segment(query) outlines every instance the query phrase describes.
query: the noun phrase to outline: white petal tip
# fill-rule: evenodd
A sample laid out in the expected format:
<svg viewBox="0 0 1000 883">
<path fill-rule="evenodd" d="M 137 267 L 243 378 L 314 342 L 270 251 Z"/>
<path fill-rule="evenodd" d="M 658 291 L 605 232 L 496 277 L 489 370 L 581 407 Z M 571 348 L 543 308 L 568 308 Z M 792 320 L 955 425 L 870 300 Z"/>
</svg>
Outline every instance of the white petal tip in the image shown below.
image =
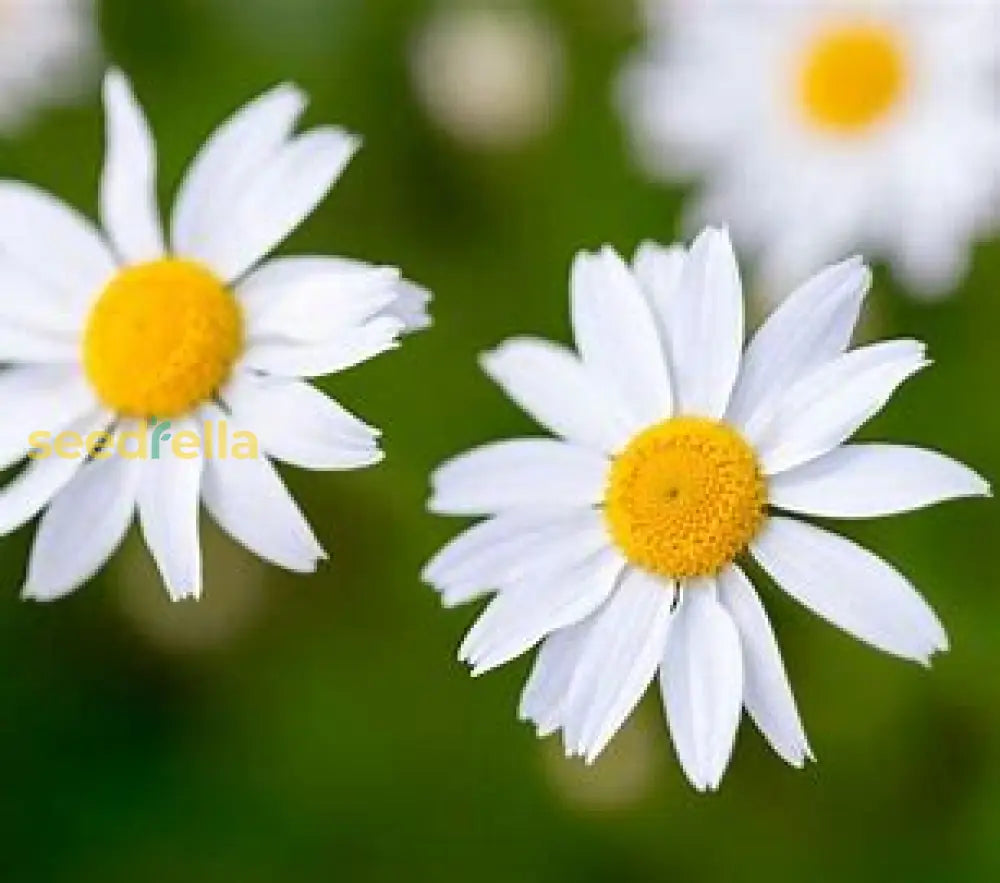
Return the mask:
<svg viewBox="0 0 1000 883">
<path fill-rule="evenodd" d="M 925 654 L 914 658 L 913 660 L 922 667 L 929 670 L 933 667 L 934 659 L 935 655 L 946 653 L 951 649 L 947 638 L 942 638 Z"/>
<path fill-rule="evenodd" d="M 103 92 L 106 97 L 109 90 L 123 87 L 128 85 L 129 80 L 121 68 L 114 66 L 107 69 L 104 76 L 103 83 Z"/>
<path fill-rule="evenodd" d="M 795 769 L 800 770 L 804 769 L 808 762 L 815 762 L 815 757 L 809 746 L 801 746 L 792 753 L 785 754 L 781 757 L 787 764 Z"/>
<path fill-rule="evenodd" d="M 20 596 L 21 600 L 24 601 L 45 604 L 51 603 L 61 597 L 61 595 L 54 595 L 42 591 L 38 588 L 27 585 L 22 590 Z"/>
<path fill-rule="evenodd" d="M 275 86 L 269 94 L 274 95 L 279 95 L 293 99 L 304 109 L 308 101 L 307 93 L 296 83 L 292 81 L 285 81 Z"/>
</svg>

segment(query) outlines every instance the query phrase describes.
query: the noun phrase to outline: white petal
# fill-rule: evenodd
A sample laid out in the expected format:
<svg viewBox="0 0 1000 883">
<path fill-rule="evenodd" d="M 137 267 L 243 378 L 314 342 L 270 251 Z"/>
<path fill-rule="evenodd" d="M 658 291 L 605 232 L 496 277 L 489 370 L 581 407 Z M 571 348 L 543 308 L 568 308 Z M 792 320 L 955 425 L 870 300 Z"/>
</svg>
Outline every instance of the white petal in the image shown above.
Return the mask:
<svg viewBox="0 0 1000 883">
<path fill-rule="evenodd" d="M 437 590 L 446 606 L 454 606 L 471 600 L 493 589 L 500 589 L 526 576 L 565 570 L 609 545 L 602 514 L 590 508 L 581 510 L 522 512 L 505 513 L 483 522 L 465 531 L 444 547 L 424 568 L 422 579 Z"/>
<path fill-rule="evenodd" d="M 91 461 L 82 467 L 73 479 L 54 499 L 41 520 L 31 553 L 26 584 L 21 595 L 28 600 L 52 601 L 67 595 L 92 577 L 120 545 L 131 523 L 142 465 L 139 461 L 113 456 L 108 459 Z"/>
<path fill-rule="evenodd" d="M 265 457 L 254 459 L 208 458 L 203 478 L 202 493 L 205 507 L 214 520 L 233 538 L 256 555 L 281 567 L 295 572 L 310 573 L 316 570 L 317 562 L 327 557 L 295 502 L 272 465 Z M 227 418 L 218 409 L 205 409 L 204 418 L 216 421 Z M 242 431 L 240 424 L 232 422 L 230 431 Z"/>
<path fill-rule="evenodd" d="M 562 347 L 540 339 L 518 338 L 509 340 L 493 351 L 481 356 L 481 364 L 484 371 L 512 400 L 542 426 L 570 441 L 608 453 L 616 452 L 626 444 L 632 436 L 629 421 L 621 415 L 620 409 L 608 402 L 607 396 L 588 373 L 576 355 Z"/>
<path fill-rule="evenodd" d="M 700 791 L 718 789 L 733 749 L 743 704 L 743 661 L 740 637 L 731 617 L 718 601 L 714 579 L 686 581 L 681 590 L 681 598 L 664 654 L 661 675 L 661 688 L 672 739 L 683 769 L 693 787 Z"/>
<path fill-rule="evenodd" d="M 755 724 L 779 756 L 792 766 L 800 767 L 813 756 L 805 734 L 775 637 L 765 610 L 753 586 L 738 567 L 732 565 L 718 576 L 719 600 L 731 617 L 740 635 L 744 676 L 743 702 Z"/>
<path fill-rule="evenodd" d="M 202 260 L 226 281 L 232 281 L 250 269 L 295 230 L 323 199 L 361 145 L 359 139 L 335 127 L 322 127 L 292 139 L 246 175 L 238 192 L 233 193 L 228 205 L 218 205 L 218 226 L 208 232 L 205 240 L 196 244 L 194 256 Z"/>
<path fill-rule="evenodd" d="M 587 617 L 603 603 L 615 587 L 627 563 L 617 551 L 607 548 L 571 568 L 563 571 L 528 575 L 496 596 L 470 630 L 459 651 L 459 658 L 473 666 L 473 675 L 478 676 L 507 663 L 528 650 L 548 634 L 572 625 Z"/>
<path fill-rule="evenodd" d="M 652 311 L 629 268 L 612 249 L 606 247 L 596 255 L 580 253 L 574 261 L 571 286 L 574 336 L 584 365 L 594 378 L 619 402 L 630 419 L 630 428 L 634 433 L 671 416 L 673 406 L 670 379 Z"/>
<path fill-rule="evenodd" d="M 433 321 L 429 312 L 429 307 L 433 297 L 432 293 L 424 287 L 409 281 L 402 279 L 395 286 L 396 299 L 383 311 L 385 315 L 396 318 L 403 322 L 406 332 L 415 332 L 430 327 Z"/>
<path fill-rule="evenodd" d="M 285 377 L 317 377 L 346 370 L 399 346 L 398 337 L 404 329 L 403 323 L 394 317 L 378 316 L 361 326 L 347 330 L 326 341 L 316 344 L 306 344 L 291 342 L 256 342 L 250 344 L 243 360 L 246 367 Z"/>
<path fill-rule="evenodd" d="M 910 511 L 952 499 L 990 495 L 990 487 L 986 481 L 969 468 L 939 453 L 919 448 L 882 444 L 842 445 L 818 459 L 772 478 L 769 483 L 769 498 L 772 505 L 785 510 L 823 517 L 848 518 L 878 517 Z"/>
<path fill-rule="evenodd" d="M 28 438 L 36 433 L 56 433 L 97 407 L 97 402 L 87 382 L 77 367 L 25 366 L 10 368 L 0 371 L 0 400 L 3 404 L 3 418 L 0 422 L 0 468 L 5 468 L 21 460 L 33 445 Z"/>
<path fill-rule="evenodd" d="M 619 587 L 596 616 L 575 670 L 565 703 L 564 730 L 567 753 L 583 755 L 588 763 L 593 762 L 626 720 L 645 692 L 659 665 L 670 628 L 675 590 L 672 583 L 657 579 L 635 568 L 628 570 Z"/>
<path fill-rule="evenodd" d="M 75 356 L 79 359 L 79 343 L 87 316 L 89 303 L 84 299 L 70 297 L 60 289 L 29 273 L 9 257 L 0 255 L 0 322 L 6 331 L 5 340 L 16 342 L 19 329 L 28 329 L 36 335 L 53 339 L 51 343 L 71 344 Z M 1 354 L 0 361 L 7 360 Z"/>
<path fill-rule="evenodd" d="M 738 427 L 746 427 L 767 418 L 766 407 L 805 374 L 842 354 L 850 342 L 863 300 L 871 285 L 871 273 L 860 258 L 854 258 L 824 269 L 790 295 L 774 312 L 756 333 L 747 349 L 738 381 L 726 419 Z"/>
<path fill-rule="evenodd" d="M 915 341 L 899 340 L 880 343 L 854 350 L 815 370 L 797 383 L 781 397 L 767 426 L 758 432 L 748 432 L 747 437 L 757 450 L 766 474 L 776 475 L 823 455 L 844 441 L 883 408 L 901 383 L 928 364 L 923 345 Z"/>
<path fill-rule="evenodd" d="M 521 696 L 518 713 L 521 720 L 534 722 L 539 737 L 546 737 L 561 726 L 564 703 L 570 687 L 573 675 L 595 617 L 591 617 L 575 625 L 560 630 L 548 636 L 541 644 L 531 673 Z"/>
<path fill-rule="evenodd" d="M 787 593 L 822 617 L 861 640 L 888 653 L 926 664 L 934 652 L 947 650 L 948 643 L 944 630 L 933 611 L 905 578 L 885 562 L 846 539 L 807 524 L 784 518 L 771 518 L 751 546 L 751 551 L 760 564 Z"/>
<path fill-rule="evenodd" d="M 111 70 L 104 79 L 104 97 L 106 120 L 106 159 L 100 187 L 100 206 L 102 223 L 119 255 L 127 263 L 139 263 L 157 259 L 164 254 L 165 248 L 156 195 L 156 162 L 155 147 L 149 125 L 126 77 L 118 70 Z"/>
<path fill-rule="evenodd" d="M 489 444 L 457 457 L 438 468 L 432 477 L 433 496 L 428 505 L 429 510 L 439 514 L 462 515 L 484 515 L 526 506 L 581 506 L 596 505 L 603 499 L 610 463 L 604 455 L 594 450 L 551 439 L 516 439 Z"/>
<path fill-rule="evenodd" d="M 669 344 L 678 413 L 721 419 L 725 412 L 739 371 L 744 331 L 744 304 L 739 270 L 728 232 L 709 228 L 698 237 L 690 248 L 681 277 L 679 293 L 674 300 L 669 325 Z"/>
<path fill-rule="evenodd" d="M 238 294 L 245 314 L 251 340 L 275 338 L 308 343 L 318 343 L 363 324 L 396 301 L 400 273 L 394 268 L 359 265 L 334 259 L 291 257 L 268 261 L 238 286 Z"/>
<path fill-rule="evenodd" d="M 138 494 L 138 510 L 144 538 L 160 572 L 171 600 L 199 599 L 202 591 L 202 574 L 198 519 L 201 482 L 205 459 L 200 444 L 202 435 L 198 422 L 189 418 L 177 422 L 172 430 L 174 437 L 169 444 L 161 444 L 160 459 L 151 459 L 143 463 L 143 473 Z M 181 432 L 194 434 L 200 443 L 197 453 L 190 458 L 176 455 L 173 446 Z"/>
<path fill-rule="evenodd" d="M 359 469 L 380 462 L 384 456 L 378 447 L 378 431 L 363 423 L 322 392 L 305 382 L 238 372 L 222 392 L 222 398 L 230 408 L 235 419 L 254 433 L 264 450 L 276 459 L 308 469 L 325 470 Z"/>
<path fill-rule="evenodd" d="M 74 210 L 49 195 L 27 184 L 0 181 L 0 251 L 32 276 L 59 291 L 73 303 L 79 305 L 90 304 L 117 270 L 116 263 L 107 245 L 91 223 Z"/>
<path fill-rule="evenodd" d="M 215 235 L 226 216 L 230 215 L 232 203 L 239 197 L 249 177 L 270 160 L 289 137 L 306 103 L 304 95 L 293 85 L 283 84 L 262 95 L 238 111 L 211 135 L 192 163 L 181 185 L 174 209 L 172 224 L 173 252 L 182 255 L 205 259 Z"/>
<path fill-rule="evenodd" d="M 3 322 L 0 326 L 0 363 L 24 365 L 74 365 L 80 362 L 80 345 L 78 341 L 63 334 L 47 332 L 10 322 Z"/>
<path fill-rule="evenodd" d="M 7 534 L 19 528 L 39 513 L 60 490 L 67 485 L 86 461 L 81 448 L 81 456 L 74 458 L 55 456 L 52 451 L 45 457 L 31 460 L 26 469 L 0 491 L 0 534 Z M 89 434 L 103 431 L 110 424 L 112 417 L 109 411 L 99 410 L 67 427 L 66 431 L 76 432 L 85 440 Z"/>
<path fill-rule="evenodd" d="M 650 302 L 659 325 L 660 332 L 668 353 L 671 349 L 672 319 L 675 301 L 680 291 L 681 279 L 687 255 L 686 249 L 679 245 L 665 247 L 653 242 L 643 242 L 639 247 L 633 260 L 633 267 L 636 277 Z"/>
</svg>

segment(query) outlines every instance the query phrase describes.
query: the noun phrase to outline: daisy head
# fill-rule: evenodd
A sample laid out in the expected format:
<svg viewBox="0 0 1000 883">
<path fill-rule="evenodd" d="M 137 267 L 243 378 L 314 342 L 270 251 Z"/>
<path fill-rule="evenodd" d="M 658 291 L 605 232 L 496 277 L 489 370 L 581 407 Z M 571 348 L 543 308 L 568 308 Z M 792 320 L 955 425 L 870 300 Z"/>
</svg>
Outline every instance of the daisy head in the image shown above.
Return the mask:
<svg viewBox="0 0 1000 883">
<path fill-rule="evenodd" d="M 947 294 L 963 276 L 973 241 L 996 226 L 1000 204 L 1000 112 L 996 99 L 996 66 L 1000 51 L 995 0 L 904 2 L 897 0 L 802 0 L 791 4 L 783 0 L 646 0 L 649 41 L 625 72 L 620 99 L 641 159 L 653 173 L 667 179 L 693 176 L 704 183 L 693 213 L 697 219 L 730 218 L 737 243 L 758 254 L 769 297 L 803 278 L 812 269 L 858 247 L 889 260 L 919 295 Z"/>
<path fill-rule="evenodd" d="M 0 181 L 0 364 L 0 397 L 6 414 L 0 436 L 0 468 L 31 458 L 27 467 L 0 495 L 0 533 L 11 532 L 45 509 L 31 554 L 24 595 L 44 601 L 61 597 L 91 577 L 120 544 L 137 510 L 143 534 L 172 598 L 198 597 L 202 589 L 198 527 L 200 502 L 230 535 L 261 557 L 293 571 L 311 571 L 325 554 L 274 469 L 271 458 L 310 469 L 356 469 L 379 462 L 378 434 L 306 381 L 346 369 L 396 346 L 401 333 L 427 325 L 427 292 L 403 280 L 397 270 L 335 257 L 266 258 L 322 201 L 358 148 L 358 139 L 332 126 L 294 134 L 306 98 L 295 86 L 279 86 L 243 108 L 214 133 L 196 157 L 179 189 L 167 237 L 163 231 L 156 199 L 156 161 L 150 129 L 125 77 L 114 70 L 106 76 L 107 154 L 100 187 L 100 229 L 54 198 L 26 184 Z"/>
<path fill-rule="evenodd" d="M 830 267 L 796 290 L 744 346 L 744 310 L 740 276 L 727 233 L 709 228 L 688 249 L 643 245 L 630 268 L 610 249 L 578 256 L 572 271 L 571 313 L 577 353 L 532 337 L 511 340 L 483 358 L 483 368 L 518 405 L 559 438 L 521 438 L 487 445 L 444 464 L 433 477 L 432 512 L 486 518 L 443 548 L 423 574 L 449 606 L 497 593 L 463 642 L 460 655 L 480 675 L 541 644 L 519 711 L 544 735 L 562 729 L 567 754 L 596 759 L 659 673 L 666 715 L 679 761 L 697 789 L 716 789 L 726 768 L 743 707 L 781 758 L 798 767 L 811 755 L 769 621 L 741 562 L 752 556 L 787 593 L 828 621 L 878 649 L 923 664 L 948 645 L 945 632 L 931 609 L 901 573 L 859 546 L 800 517 L 865 518 L 907 511 L 950 498 L 985 495 L 989 488 L 973 471 L 939 454 L 913 447 L 846 443 L 852 434 L 883 407 L 901 383 L 928 364 L 921 343 L 899 339 L 849 350 L 849 341 L 871 277 L 858 258 Z"/>
<path fill-rule="evenodd" d="M 77 88 L 74 84 L 80 82 L 82 72 L 92 70 L 98 40 L 94 0 L 1 0 L 0 5 L 0 128 L 7 130 L 15 127 L 40 104 L 70 96 Z"/>
</svg>

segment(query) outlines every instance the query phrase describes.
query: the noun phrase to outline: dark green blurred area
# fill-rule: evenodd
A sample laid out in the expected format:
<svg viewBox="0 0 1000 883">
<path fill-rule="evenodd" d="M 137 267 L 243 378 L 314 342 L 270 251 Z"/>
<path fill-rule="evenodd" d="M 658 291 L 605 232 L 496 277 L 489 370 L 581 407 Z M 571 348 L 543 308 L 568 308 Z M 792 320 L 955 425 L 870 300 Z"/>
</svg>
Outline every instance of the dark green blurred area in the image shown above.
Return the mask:
<svg viewBox="0 0 1000 883">
<path fill-rule="evenodd" d="M 608 242 L 629 253 L 642 238 L 675 239 L 682 194 L 646 183 L 632 165 L 611 101 L 612 77 L 637 36 L 632 12 L 617 0 L 553 0 L 542 3 L 564 44 L 565 92 L 550 130 L 519 150 L 491 151 L 466 148 L 433 125 L 413 93 L 408 58 L 414 35 L 433 4 L 416 0 L 107 0 L 101 10 L 106 53 L 132 76 L 158 136 L 164 206 L 191 155 L 211 128 L 244 101 L 278 80 L 295 79 L 313 96 L 307 123 L 336 122 L 365 135 L 365 149 L 323 206 L 282 250 L 340 254 L 397 265 L 435 292 L 435 329 L 408 340 L 402 350 L 323 385 L 384 432 L 388 461 L 368 472 L 316 475 L 288 469 L 287 480 L 333 558 L 315 578 L 298 578 L 259 564 L 206 525 L 206 600 L 171 608 L 135 536 L 97 581 L 54 607 L 28 605 L 17 600 L 31 528 L 1 541 L 0 746 L 4 762 L 0 880 L 16 883 L 262 883 L 266 881 L 404 881 L 967 880 L 1000 880 L 1000 607 L 993 544 L 1000 535 L 1000 512 L 989 502 L 959 503 L 893 520 L 844 528 L 909 574 L 942 616 L 954 646 L 929 672 L 877 654 L 822 623 L 771 588 L 764 593 L 819 763 L 800 773 L 782 765 L 746 720 L 721 794 L 696 796 L 679 772 L 654 694 L 594 768 L 562 759 L 556 740 L 542 743 L 514 716 L 527 661 L 473 682 L 454 658 L 473 608 L 445 612 L 418 576 L 422 563 L 461 525 L 424 515 L 427 474 L 443 458 L 483 440 L 535 431 L 478 371 L 476 354 L 517 332 L 567 339 L 567 272 L 574 251 Z M 866 434 L 944 449 L 994 479 L 1000 471 L 1000 415 L 991 402 L 1000 368 L 1000 246 L 979 247 L 973 274 L 954 299 L 935 306 L 913 304 L 881 273 L 868 322 L 877 335 L 926 339 L 937 365 L 909 384 Z M 0 148 L 0 174 L 34 181 L 94 214 L 103 128 L 95 86 L 89 103 L 48 113 Z"/>
</svg>

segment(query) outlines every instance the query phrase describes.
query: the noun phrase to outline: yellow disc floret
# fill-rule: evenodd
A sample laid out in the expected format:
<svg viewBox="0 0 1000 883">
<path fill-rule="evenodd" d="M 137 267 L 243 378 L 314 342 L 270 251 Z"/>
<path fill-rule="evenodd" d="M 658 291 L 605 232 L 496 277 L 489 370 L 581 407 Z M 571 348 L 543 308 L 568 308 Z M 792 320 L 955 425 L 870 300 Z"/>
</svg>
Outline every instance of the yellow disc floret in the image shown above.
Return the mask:
<svg viewBox="0 0 1000 883">
<path fill-rule="evenodd" d="M 99 297 L 88 320 L 84 338 L 84 370 L 102 402 L 119 414 L 142 418 L 167 418 L 181 416 L 211 397 L 227 379 L 243 344 L 243 320 L 238 304 L 229 289 L 207 269 L 198 264 L 182 260 L 164 259 L 127 268 L 114 277 Z"/>
<path fill-rule="evenodd" d="M 605 516 L 613 539 L 631 563 L 653 573 L 677 579 L 716 574 L 743 550 L 762 524 L 767 500 L 766 487 L 755 452 L 733 428 L 710 419 L 678 417 L 657 425 L 636 436 L 612 464 L 605 500 Z"/>
<path fill-rule="evenodd" d="M 869 23 L 847 23 L 820 30 L 802 55 L 798 85 L 799 102 L 806 117 L 815 127 L 843 135 L 859 134 L 886 118 L 900 102 L 906 90 L 908 74 L 905 48 L 899 35 L 886 27 Z"/>
</svg>

